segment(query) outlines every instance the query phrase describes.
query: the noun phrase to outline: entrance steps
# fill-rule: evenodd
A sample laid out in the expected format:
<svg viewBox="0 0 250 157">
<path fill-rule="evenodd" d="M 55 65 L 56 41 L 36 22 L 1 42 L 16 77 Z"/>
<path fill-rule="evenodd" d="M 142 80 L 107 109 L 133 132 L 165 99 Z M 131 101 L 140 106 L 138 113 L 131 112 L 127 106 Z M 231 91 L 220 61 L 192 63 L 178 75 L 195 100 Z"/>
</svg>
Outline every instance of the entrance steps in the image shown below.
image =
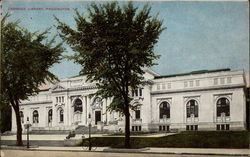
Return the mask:
<svg viewBox="0 0 250 157">
<path fill-rule="evenodd" d="M 79 126 L 75 126 L 70 128 L 68 127 L 53 127 L 49 128 L 39 127 L 32 127 L 32 129 L 28 132 L 31 134 L 66 134 L 64 135 L 69 134 L 70 131 L 75 131 L 76 134 L 88 134 L 89 132 L 89 128 L 88 126 L 80 125 Z M 111 133 L 113 132 L 106 129 L 99 130 L 97 126 L 92 126 L 91 129 L 91 134 L 102 134 Z M 22 133 L 25 134 L 26 134 L 26 131 Z"/>
<path fill-rule="evenodd" d="M 79 126 L 75 129 L 75 133 L 78 134 L 88 134 L 89 132 L 89 127 L 87 126 Z M 97 126 L 92 126 L 91 129 L 91 134 L 101 134 L 110 133 L 110 131 L 106 129 L 101 130 L 97 129 Z"/>
<path fill-rule="evenodd" d="M 67 134 L 71 131 L 69 130 L 34 130 L 30 131 L 30 134 Z"/>
<path fill-rule="evenodd" d="M 30 134 L 68 134 L 72 129 L 72 127 L 32 127 L 30 131 Z M 24 133 L 26 133 L 25 131 Z"/>
</svg>

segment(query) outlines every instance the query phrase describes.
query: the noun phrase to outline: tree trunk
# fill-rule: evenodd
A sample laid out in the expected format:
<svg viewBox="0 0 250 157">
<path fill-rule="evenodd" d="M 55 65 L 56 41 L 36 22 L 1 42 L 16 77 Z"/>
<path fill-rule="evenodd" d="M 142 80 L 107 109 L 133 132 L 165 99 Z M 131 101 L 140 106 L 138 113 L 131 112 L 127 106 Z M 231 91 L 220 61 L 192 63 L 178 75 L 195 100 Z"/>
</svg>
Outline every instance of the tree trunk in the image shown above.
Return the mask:
<svg viewBox="0 0 250 157">
<path fill-rule="evenodd" d="M 125 148 L 129 148 L 131 147 L 130 144 L 130 118 L 129 109 L 129 105 L 127 101 L 125 101 Z"/>
<path fill-rule="evenodd" d="M 13 107 L 15 112 L 16 118 L 17 132 L 16 136 L 17 138 L 17 144 L 18 146 L 22 146 L 23 145 L 22 136 L 22 130 L 21 121 L 19 108 L 19 104 L 15 104 L 15 105 L 12 104 Z"/>
</svg>

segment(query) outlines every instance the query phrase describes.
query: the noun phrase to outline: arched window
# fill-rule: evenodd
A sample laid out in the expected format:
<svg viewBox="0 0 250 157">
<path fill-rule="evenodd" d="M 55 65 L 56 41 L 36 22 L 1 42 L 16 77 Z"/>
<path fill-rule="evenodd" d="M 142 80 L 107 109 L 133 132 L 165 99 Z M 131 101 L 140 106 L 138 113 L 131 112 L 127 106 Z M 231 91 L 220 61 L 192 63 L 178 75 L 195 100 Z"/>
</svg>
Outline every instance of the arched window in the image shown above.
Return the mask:
<svg viewBox="0 0 250 157">
<path fill-rule="evenodd" d="M 161 103 L 159 107 L 160 109 L 160 119 L 162 119 L 166 117 L 166 118 L 170 118 L 170 106 L 168 102 L 165 101 Z"/>
<path fill-rule="evenodd" d="M 20 117 L 21 123 L 24 123 L 24 116 L 22 111 L 20 111 Z"/>
<path fill-rule="evenodd" d="M 226 98 L 220 98 L 219 100 L 218 98 L 217 105 L 217 117 L 219 117 L 222 115 L 220 114 L 225 114 L 225 116 L 230 116 L 230 103 L 228 99 Z"/>
<path fill-rule="evenodd" d="M 135 119 L 138 119 L 136 120 L 141 119 L 141 103 L 140 105 L 136 107 L 135 112 Z"/>
<path fill-rule="evenodd" d="M 60 109 L 59 114 L 59 122 L 63 122 L 64 120 L 64 113 L 63 109 Z"/>
<path fill-rule="evenodd" d="M 33 123 L 39 123 L 39 115 L 37 110 L 33 111 Z"/>
<path fill-rule="evenodd" d="M 141 117 L 140 116 L 141 112 L 140 114 L 140 109 L 136 109 L 135 112 L 135 117 L 136 119 L 140 119 Z"/>
<path fill-rule="evenodd" d="M 190 115 L 194 115 L 194 117 L 198 117 L 198 105 L 197 101 L 193 100 L 192 100 L 188 101 L 188 102 L 186 106 L 187 116 L 188 118 L 192 116 Z"/>
<path fill-rule="evenodd" d="M 76 99 L 74 103 L 74 112 L 80 111 L 81 113 L 82 111 L 82 101 L 80 99 Z"/>
<path fill-rule="evenodd" d="M 51 108 L 48 112 L 48 123 L 51 123 L 52 121 L 52 110 Z"/>
</svg>

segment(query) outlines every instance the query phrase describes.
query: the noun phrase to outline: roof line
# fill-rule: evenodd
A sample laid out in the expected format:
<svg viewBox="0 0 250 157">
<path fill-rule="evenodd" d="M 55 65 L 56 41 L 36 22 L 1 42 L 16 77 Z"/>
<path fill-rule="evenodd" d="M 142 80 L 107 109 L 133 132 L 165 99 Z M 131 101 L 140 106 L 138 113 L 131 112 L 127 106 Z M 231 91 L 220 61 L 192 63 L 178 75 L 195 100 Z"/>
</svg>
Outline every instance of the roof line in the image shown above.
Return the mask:
<svg viewBox="0 0 250 157">
<path fill-rule="evenodd" d="M 182 76 L 191 75 L 199 74 L 210 73 L 217 72 L 228 71 L 232 70 L 229 68 L 225 68 L 221 69 L 207 70 L 201 70 L 195 71 L 184 73 L 177 74 L 165 75 L 159 76 L 155 76 L 155 79 L 165 78 L 172 77 Z"/>
</svg>

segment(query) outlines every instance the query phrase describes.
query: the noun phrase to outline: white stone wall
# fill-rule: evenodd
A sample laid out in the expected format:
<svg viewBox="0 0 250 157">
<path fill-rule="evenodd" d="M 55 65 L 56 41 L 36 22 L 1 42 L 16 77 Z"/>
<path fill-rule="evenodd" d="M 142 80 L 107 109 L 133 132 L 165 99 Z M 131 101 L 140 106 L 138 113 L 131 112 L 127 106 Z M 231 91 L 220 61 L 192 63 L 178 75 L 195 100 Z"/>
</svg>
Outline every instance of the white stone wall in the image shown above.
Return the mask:
<svg viewBox="0 0 250 157">
<path fill-rule="evenodd" d="M 221 97 L 227 97 L 230 101 L 230 116 L 225 123 L 230 124 L 230 129 L 240 130 L 245 129 L 245 109 L 246 103 L 244 91 L 245 83 L 243 71 L 225 71 L 210 73 L 197 74 L 169 77 L 164 77 L 153 79 L 159 75 L 147 69 L 144 78 L 150 83 L 143 87 L 142 92 L 142 96 L 135 97 L 134 102 L 142 104 L 140 111 L 141 113 L 140 120 L 135 120 L 135 112 L 131 110 L 131 130 L 133 126 L 141 126 L 142 131 L 158 131 L 160 125 L 168 125 L 172 129 L 185 130 L 187 125 L 198 125 L 198 130 L 216 130 L 216 124 L 221 124 L 216 116 L 216 101 Z M 95 125 L 95 110 L 101 110 L 101 119 L 105 129 L 116 131 L 120 128 L 124 131 L 124 117 L 119 117 L 119 114 L 114 112 L 110 113 L 106 111 L 107 106 L 112 102 L 112 98 L 104 99 L 102 101 L 102 108 L 100 109 L 93 110 L 93 104 L 95 97 L 90 98 L 89 95 L 96 92 L 95 84 L 87 82 L 85 77 L 76 77 L 62 80 L 48 90 L 41 91 L 37 96 L 33 96 L 26 100 L 21 102 L 20 111 L 23 111 L 25 123 L 28 116 L 31 123 L 33 123 L 32 114 L 35 109 L 39 112 L 39 124 L 33 124 L 33 129 L 66 130 L 74 129 L 79 125 L 88 125 L 88 114 L 92 114 L 92 125 Z M 191 99 L 198 101 L 198 112 L 199 116 L 192 123 L 186 116 L 186 102 Z M 162 101 L 167 101 L 170 105 L 170 118 L 165 120 L 160 119 L 159 114 L 159 106 Z M 82 102 L 82 106 L 83 110 L 79 124 L 75 126 L 74 107 L 74 101 L 79 98 Z M 50 127 L 48 123 L 48 110 L 53 108 L 53 120 Z M 64 119 L 63 123 L 59 123 L 59 108 L 64 109 Z M 12 114 L 12 131 L 16 131 L 15 114 Z M 59 97 L 63 97 L 64 101 L 58 102 L 57 100 Z M 114 121 L 119 124 L 115 126 Z"/>
</svg>

